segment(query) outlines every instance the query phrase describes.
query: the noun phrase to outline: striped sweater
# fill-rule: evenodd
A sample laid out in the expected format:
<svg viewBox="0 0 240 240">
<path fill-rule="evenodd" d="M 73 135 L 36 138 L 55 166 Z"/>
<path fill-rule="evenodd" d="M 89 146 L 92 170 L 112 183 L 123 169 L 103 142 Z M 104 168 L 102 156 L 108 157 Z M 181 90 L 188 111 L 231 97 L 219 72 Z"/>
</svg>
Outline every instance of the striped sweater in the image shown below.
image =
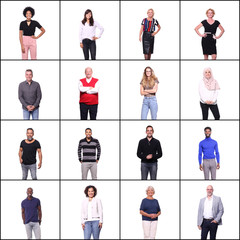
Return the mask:
<svg viewBox="0 0 240 240">
<path fill-rule="evenodd" d="M 79 141 L 78 150 L 78 158 L 80 162 L 95 162 L 95 161 L 100 159 L 101 149 L 99 141 L 96 139 L 91 137 L 91 139 L 89 142 L 85 139 L 87 138 L 82 139 Z M 96 155 L 96 151 L 97 149 L 97 153 Z"/>
</svg>

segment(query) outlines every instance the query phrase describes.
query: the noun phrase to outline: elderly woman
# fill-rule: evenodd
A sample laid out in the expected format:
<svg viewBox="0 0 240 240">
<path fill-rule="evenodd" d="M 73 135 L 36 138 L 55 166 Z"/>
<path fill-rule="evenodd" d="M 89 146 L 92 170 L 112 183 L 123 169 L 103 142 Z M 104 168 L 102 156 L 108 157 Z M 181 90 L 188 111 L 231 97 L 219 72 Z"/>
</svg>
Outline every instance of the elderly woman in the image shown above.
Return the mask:
<svg viewBox="0 0 240 240">
<path fill-rule="evenodd" d="M 85 188 L 84 192 L 86 196 L 82 203 L 81 216 L 82 222 L 82 226 L 84 233 L 84 239 L 90 239 L 92 234 L 93 235 L 93 239 L 99 239 L 100 231 L 102 227 L 103 221 L 103 212 L 101 200 L 94 197 L 97 195 L 97 190 L 95 186 L 90 185 Z"/>
<path fill-rule="evenodd" d="M 213 19 L 215 12 L 214 10 L 210 8 L 206 12 L 206 14 L 208 18 L 207 20 L 203 20 L 195 29 L 196 33 L 201 37 L 202 37 L 202 46 L 204 58 L 206 60 L 208 60 L 208 55 L 212 55 L 212 59 L 215 60 L 216 60 L 217 55 L 216 44 L 216 39 L 218 39 L 223 35 L 224 31 L 224 30 L 219 21 Z M 199 29 L 203 26 L 205 30 L 204 34 L 199 33 Z M 218 27 L 221 31 L 219 35 L 217 36 L 215 35 L 217 30 Z"/>
<path fill-rule="evenodd" d="M 34 9 L 30 7 L 26 7 L 23 12 L 24 17 L 26 17 L 26 20 L 21 22 L 20 25 L 19 38 L 21 46 L 22 56 L 23 61 L 28 59 L 28 53 L 30 50 L 31 59 L 37 59 L 37 48 L 36 39 L 40 38 L 45 32 L 45 30 L 37 21 L 30 19 L 34 16 L 35 12 Z M 40 29 L 41 32 L 38 36 L 34 36 L 36 27 Z"/>
<path fill-rule="evenodd" d="M 80 46 L 83 50 L 85 60 L 89 60 L 89 53 L 90 51 L 92 61 L 93 60 L 96 60 L 96 40 L 100 38 L 104 30 L 104 29 L 98 22 L 93 19 L 93 15 L 91 10 L 89 9 L 87 9 L 84 14 L 84 17 L 81 23 L 80 24 L 80 36 L 79 34 L 80 40 Z M 99 28 L 100 32 L 97 37 L 96 34 L 96 28 Z"/>
<path fill-rule="evenodd" d="M 158 84 L 159 82 L 157 78 L 154 73 L 153 69 L 150 67 L 146 67 L 144 71 L 142 79 L 140 83 L 140 94 L 144 97 L 142 105 L 141 115 L 141 119 L 146 121 L 149 110 L 150 110 L 151 114 L 151 118 L 152 120 L 156 120 L 157 119 L 158 103 L 157 105 L 156 93 L 158 89 Z"/>
<path fill-rule="evenodd" d="M 155 239 L 157 227 L 158 217 L 161 213 L 161 210 L 159 205 L 158 200 L 154 199 L 153 196 L 155 193 L 155 191 L 153 187 L 151 186 L 149 186 L 146 190 L 147 197 L 143 199 L 140 208 L 140 213 L 142 216 L 142 223 L 144 234 L 144 239 Z"/>
<path fill-rule="evenodd" d="M 143 43 L 143 53 L 146 61 L 151 59 L 151 54 L 153 54 L 154 44 L 154 36 L 159 32 L 161 28 L 157 20 L 153 18 L 154 14 L 154 10 L 153 9 L 149 9 L 147 12 L 148 17 L 143 19 L 142 21 L 140 30 L 139 35 L 139 41 Z M 158 28 L 157 31 L 155 31 L 155 26 L 159 27 Z"/>
<path fill-rule="evenodd" d="M 203 72 L 203 79 L 200 81 L 199 85 L 200 105 L 202 110 L 202 114 L 203 120 L 208 120 L 208 115 L 209 107 L 212 112 L 216 121 L 220 119 L 219 108 L 218 110 L 217 100 L 218 92 L 220 89 L 218 82 L 214 79 L 211 68 L 205 68 Z"/>
</svg>

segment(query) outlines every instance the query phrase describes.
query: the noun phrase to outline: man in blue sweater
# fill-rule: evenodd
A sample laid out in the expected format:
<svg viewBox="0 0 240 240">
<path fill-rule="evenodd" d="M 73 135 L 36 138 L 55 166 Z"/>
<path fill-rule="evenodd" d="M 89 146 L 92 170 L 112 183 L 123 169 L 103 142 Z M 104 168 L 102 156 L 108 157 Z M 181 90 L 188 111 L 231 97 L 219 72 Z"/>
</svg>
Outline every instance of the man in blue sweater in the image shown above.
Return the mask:
<svg viewBox="0 0 240 240">
<path fill-rule="evenodd" d="M 209 180 L 209 171 L 211 174 L 211 179 L 214 180 L 216 179 L 216 169 L 219 169 L 220 167 L 220 158 L 218 149 L 218 145 L 217 141 L 213 140 L 211 137 L 211 129 L 210 127 L 206 127 L 204 130 L 206 138 L 202 141 L 199 144 L 199 155 L 198 153 L 199 166 L 200 170 L 204 172 L 204 176 L 205 180 Z M 217 164 L 216 162 L 217 159 Z M 215 159 L 216 157 L 216 161 Z"/>
</svg>

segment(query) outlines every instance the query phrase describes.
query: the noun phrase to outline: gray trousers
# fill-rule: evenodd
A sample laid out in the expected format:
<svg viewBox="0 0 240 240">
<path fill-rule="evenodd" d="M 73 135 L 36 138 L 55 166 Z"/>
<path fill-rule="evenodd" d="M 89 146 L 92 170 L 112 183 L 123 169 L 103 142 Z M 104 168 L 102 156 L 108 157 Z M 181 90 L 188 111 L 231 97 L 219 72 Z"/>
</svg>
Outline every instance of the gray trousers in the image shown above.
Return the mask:
<svg viewBox="0 0 240 240">
<path fill-rule="evenodd" d="M 96 180 L 97 178 L 97 162 L 82 162 L 81 168 L 82 172 L 82 180 L 87 180 L 88 171 L 90 170 L 91 174 L 93 180 Z"/>
<path fill-rule="evenodd" d="M 39 222 L 30 222 L 26 224 L 25 225 L 27 236 L 28 239 L 32 239 L 32 231 L 34 232 L 35 238 L 36 239 L 41 239 L 41 232 Z"/>
<path fill-rule="evenodd" d="M 36 170 L 37 172 L 36 166 L 36 162 L 35 164 L 27 165 L 26 165 L 22 163 L 21 165 L 22 169 L 22 180 L 27 180 L 28 174 L 28 170 L 30 170 L 31 176 L 33 180 L 37 180 Z"/>
<path fill-rule="evenodd" d="M 211 179 L 214 180 L 216 179 L 216 169 L 217 165 L 216 164 L 216 160 L 214 159 L 203 159 L 203 166 L 204 176 L 205 180 L 209 180 L 209 172 L 211 172 Z"/>
</svg>

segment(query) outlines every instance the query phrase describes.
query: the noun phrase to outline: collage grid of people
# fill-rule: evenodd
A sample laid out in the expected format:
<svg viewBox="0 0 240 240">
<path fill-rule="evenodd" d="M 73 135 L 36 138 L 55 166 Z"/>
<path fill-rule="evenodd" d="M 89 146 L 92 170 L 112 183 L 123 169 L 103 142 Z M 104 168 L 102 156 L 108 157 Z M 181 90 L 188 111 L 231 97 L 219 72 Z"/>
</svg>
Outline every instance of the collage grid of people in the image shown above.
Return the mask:
<svg viewBox="0 0 240 240">
<path fill-rule="evenodd" d="M 225 1 L 163 1 L 159 0 L 145 1 L 80 1 L 16 1 L 6 0 L 1 2 L 1 194 L 1 239 L 239 239 L 239 83 L 239 19 L 240 1 L 233 0 Z"/>
</svg>

